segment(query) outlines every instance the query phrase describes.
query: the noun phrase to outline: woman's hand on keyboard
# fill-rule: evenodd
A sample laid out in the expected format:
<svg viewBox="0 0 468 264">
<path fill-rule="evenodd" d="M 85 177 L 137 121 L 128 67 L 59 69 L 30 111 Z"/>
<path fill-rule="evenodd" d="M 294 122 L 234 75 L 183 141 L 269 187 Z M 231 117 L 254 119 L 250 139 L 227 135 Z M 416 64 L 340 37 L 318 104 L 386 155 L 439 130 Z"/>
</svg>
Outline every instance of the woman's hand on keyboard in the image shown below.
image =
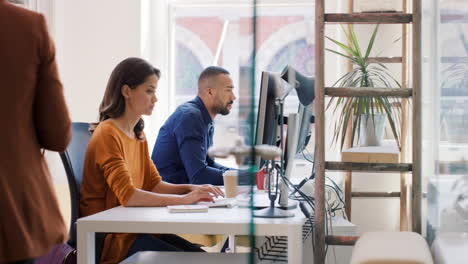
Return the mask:
<svg viewBox="0 0 468 264">
<path fill-rule="evenodd" d="M 220 197 L 218 196 L 224 197 L 224 193 L 223 192 L 219 187 L 211 185 L 212 184 L 206 184 L 204 185 L 192 185 L 192 191 L 196 189 L 200 189 L 210 193 L 215 197 Z"/>
<path fill-rule="evenodd" d="M 191 204 L 203 201 L 206 202 L 214 202 L 214 197 L 224 196 L 222 190 L 218 187 L 211 185 L 192 185 L 192 191 L 185 195 L 184 194 L 184 198 L 186 202 L 186 204 Z"/>
<path fill-rule="evenodd" d="M 205 190 L 198 188 L 184 195 L 183 200 L 184 198 L 184 204 L 193 204 L 199 202 L 213 202 L 213 195 Z"/>
</svg>

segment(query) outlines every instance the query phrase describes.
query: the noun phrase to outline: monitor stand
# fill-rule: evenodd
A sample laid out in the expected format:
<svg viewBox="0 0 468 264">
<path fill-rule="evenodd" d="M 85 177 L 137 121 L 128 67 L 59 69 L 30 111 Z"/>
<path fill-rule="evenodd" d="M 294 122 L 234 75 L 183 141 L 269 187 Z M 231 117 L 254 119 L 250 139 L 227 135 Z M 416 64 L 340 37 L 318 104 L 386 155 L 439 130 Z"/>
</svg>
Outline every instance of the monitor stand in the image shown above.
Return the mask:
<svg viewBox="0 0 468 264">
<path fill-rule="evenodd" d="M 284 178 L 286 179 L 280 179 L 279 190 L 279 198 L 278 200 L 279 208 L 288 209 L 294 209 L 298 207 L 298 202 L 289 198 L 289 189 L 288 182 L 291 177 L 294 165 L 295 158 L 297 149 L 297 145 L 299 134 L 299 121 L 296 113 L 290 113 L 288 117 L 288 122 L 286 142 L 286 154 L 284 158 L 286 162 L 286 168 Z"/>
<path fill-rule="evenodd" d="M 298 204 L 299 203 L 295 200 L 289 199 L 289 188 L 287 184 L 282 180 L 281 179 L 280 189 L 279 187 L 279 192 L 278 207 L 280 208 L 290 210 L 288 209 L 293 209 L 297 208 Z"/>
<path fill-rule="evenodd" d="M 254 196 L 254 201 L 253 208 L 257 210 L 266 208 L 270 206 L 270 201 L 268 195 L 268 193 L 256 193 Z M 288 199 L 288 200 L 287 204 L 283 204 L 283 205 L 278 204 L 278 201 L 275 202 L 275 208 L 278 208 L 286 210 L 290 210 L 294 209 L 298 207 L 298 203 L 296 200 Z M 237 204 L 240 207 L 250 207 L 249 197 L 245 197 L 247 198 L 240 200 L 238 197 Z"/>
<path fill-rule="evenodd" d="M 267 218 L 285 218 L 294 217 L 294 213 L 290 212 L 291 211 L 281 209 L 276 207 L 268 207 L 266 208 L 254 211 L 253 213 L 254 217 Z"/>
</svg>

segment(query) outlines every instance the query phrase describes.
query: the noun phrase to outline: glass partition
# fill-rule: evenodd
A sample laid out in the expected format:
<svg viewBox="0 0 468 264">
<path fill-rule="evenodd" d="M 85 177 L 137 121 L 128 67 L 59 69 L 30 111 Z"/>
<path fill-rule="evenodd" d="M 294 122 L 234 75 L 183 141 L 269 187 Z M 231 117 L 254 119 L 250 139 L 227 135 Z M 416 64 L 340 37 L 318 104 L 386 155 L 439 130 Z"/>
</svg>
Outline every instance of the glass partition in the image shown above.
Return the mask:
<svg viewBox="0 0 468 264">
<path fill-rule="evenodd" d="M 424 61 L 423 78 L 425 82 L 423 113 L 427 118 L 422 122 L 425 126 L 423 138 L 423 166 L 425 170 L 423 174 L 427 181 L 427 237 L 433 248 L 436 260 L 445 263 L 459 263 L 466 262 L 467 256 L 462 256 L 458 254 L 450 254 L 452 259 L 446 258 L 450 249 L 455 245 L 465 245 L 464 238 L 468 229 L 468 180 L 466 176 L 468 172 L 468 29 L 468 2 L 451 0 L 439 1 L 424 1 L 423 42 Z"/>
<path fill-rule="evenodd" d="M 229 71 L 234 84 L 235 101 L 229 115 L 217 115 L 214 121 L 214 147 L 220 149 L 231 149 L 235 146 L 252 146 L 262 144 L 269 144 L 283 150 L 283 159 L 279 156 L 272 159 L 260 149 L 255 150 L 256 154 L 263 155 L 262 162 L 258 157 L 248 156 L 238 159 L 232 154 L 224 158 L 217 158 L 215 162 L 240 170 L 239 185 L 238 206 L 250 207 L 252 211 L 250 227 L 251 237 L 236 236 L 238 252 L 244 250 L 251 252 L 251 262 L 272 258 L 281 261 L 287 261 L 287 251 L 283 248 L 287 240 L 285 236 L 256 236 L 255 224 L 258 209 L 271 206 L 266 186 L 271 186 L 271 194 L 276 194 L 275 208 L 279 207 L 279 187 L 283 188 L 282 206 L 293 215 L 298 213 L 297 193 L 292 195 L 287 184 L 297 183 L 311 173 L 312 167 L 313 140 L 309 140 L 312 134 L 310 121 L 302 123 L 302 119 L 310 120 L 312 104 L 301 108 L 297 90 L 280 77 L 288 65 L 292 70 L 289 76 L 295 79 L 300 76 L 312 79 L 314 74 L 314 1 L 256 1 L 252 0 L 236 1 L 225 0 L 219 1 L 198 0 L 192 1 L 174 0 L 168 2 L 169 47 L 170 91 L 170 108 L 174 108 L 194 97 L 197 92 L 197 79 L 202 70 L 211 65 L 221 66 Z M 286 176 L 286 166 L 281 167 L 287 160 L 291 160 L 289 167 L 301 163 L 302 172 L 294 174 L 289 170 L 287 180 L 281 180 L 281 175 Z M 290 114 L 296 114 L 297 120 L 292 126 L 286 119 Z M 271 97 L 273 90 L 275 98 L 261 99 L 262 93 Z M 261 74 L 272 77 L 269 83 Z M 283 131 L 279 125 L 280 121 L 284 123 Z M 296 146 L 293 151 L 287 152 L 292 146 Z M 262 173 L 255 174 L 263 168 Z M 289 208 L 289 203 L 295 204 Z"/>
</svg>

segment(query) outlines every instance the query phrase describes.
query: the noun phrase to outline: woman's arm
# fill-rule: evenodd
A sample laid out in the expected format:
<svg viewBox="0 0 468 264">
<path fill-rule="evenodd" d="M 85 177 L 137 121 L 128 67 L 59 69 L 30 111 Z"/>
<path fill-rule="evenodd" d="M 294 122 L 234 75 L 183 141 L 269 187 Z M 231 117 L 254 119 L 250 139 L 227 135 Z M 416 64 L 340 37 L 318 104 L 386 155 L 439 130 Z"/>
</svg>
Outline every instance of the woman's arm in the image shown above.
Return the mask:
<svg viewBox="0 0 468 264">
<path fill-rule="evenodd" d="M 152 192 L 162 194 L 186 194 L 192 191 L 192 185 L 186 184 L 173 184 L 161 181 L 151 190 Z"/>
<path fill-rule="evenodd" d="M 146 206 L 150 207 L 153 206 L 155 207 L 160 206 L 175 205 L 192 204 L 197 202 L 204 201 L 213 202 L 213 196 L 216 195 L 209 190 L 211 189 L 203 188 L 195 188 L 194 190 L 188 193 L 183 195 L 171 194 L 163 194 L 152 192 L 145 191 L 140 189 L 136 189 L 124 205 L 124 206 L 129 207 L 140 207 Z M 162 182 L 158 184 L 159 186 Z"/>
<path fill-rule="evenodd" d="M 203 185 L 181 184 L 173 184 L 162 181 L 161 181 L 153 188 L 152 192 L 163 194 L 186 194 L 198 189 L 202 190 L 203 192 L 207 192 L 217 197 L 220 196 L 224 196 L 224 194 L 222 190 L 218 187 L 209 184 Z"/>
</svg>

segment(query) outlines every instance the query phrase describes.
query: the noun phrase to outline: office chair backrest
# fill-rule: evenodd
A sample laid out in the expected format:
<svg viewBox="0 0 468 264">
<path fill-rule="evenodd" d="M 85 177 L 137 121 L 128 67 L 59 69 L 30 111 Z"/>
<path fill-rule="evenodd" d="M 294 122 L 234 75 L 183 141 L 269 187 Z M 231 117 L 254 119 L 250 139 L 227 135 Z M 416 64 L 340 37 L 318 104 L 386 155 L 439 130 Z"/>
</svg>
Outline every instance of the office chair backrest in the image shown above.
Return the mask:
<svg viewBox="0 0 468 264">
<path fill-rule="evenodd" d="M 79 216 L 80 185 L 82 180 L 83 167 L 85 154 L 91 134 L 89 131 L 89 123 L 74 122 L 72 125 L 72 139 L 66 151 L 60 154 L 66 173 L 70 191 L 71 213 L 70 239 L 68 242 L 72 247 L 76 248 L 76 226 L 75 224 Z"/>
</svg>

